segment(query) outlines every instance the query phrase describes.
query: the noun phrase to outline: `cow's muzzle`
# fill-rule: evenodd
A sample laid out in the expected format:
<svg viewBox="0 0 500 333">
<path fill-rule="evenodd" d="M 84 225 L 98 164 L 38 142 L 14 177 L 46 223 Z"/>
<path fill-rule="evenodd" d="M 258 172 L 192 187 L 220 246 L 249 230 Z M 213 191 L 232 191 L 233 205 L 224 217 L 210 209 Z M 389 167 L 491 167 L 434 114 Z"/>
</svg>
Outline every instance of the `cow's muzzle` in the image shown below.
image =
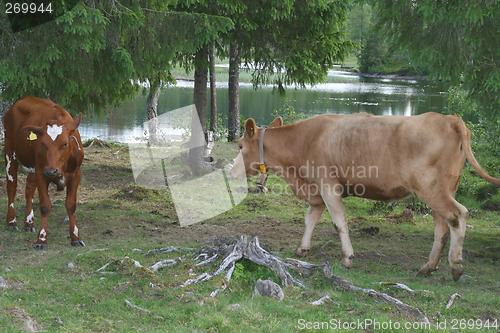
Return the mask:
<svg viewBox="0 0 500 333">
<path fill-rule="evenodd" d="M 58 169 L 50 168 L 45 168 L 43 173 L 44 175 L 48 180 L 56 185 L 58 191 L 62 191 L 64 189 L 65 185 L 64 177 Z"/>
</svg>

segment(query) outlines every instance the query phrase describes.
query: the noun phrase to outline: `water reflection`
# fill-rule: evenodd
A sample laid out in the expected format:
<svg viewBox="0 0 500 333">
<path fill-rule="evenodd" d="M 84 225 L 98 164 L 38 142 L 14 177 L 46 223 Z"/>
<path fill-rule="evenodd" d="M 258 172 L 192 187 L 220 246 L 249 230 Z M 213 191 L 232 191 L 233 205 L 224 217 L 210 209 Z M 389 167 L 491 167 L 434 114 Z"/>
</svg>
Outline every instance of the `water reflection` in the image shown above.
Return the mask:
<svg viewBox="0 0 500 333">
<path fill-rule="evenodd" d="M 358 112 L 366 112 L 378 115 L 403 115 L 407 116 L 431 111 L 438 112 L 443 112 L 446 105 L 446 94 L 441 93 L 437 88 L 424 83 L 406 80 L 364 78 L 352 73 L 335 70 L 329 70 L 327 82 L 305 88 L 288 88 L 285 95 L 281 95 L 270 86 L 265 86 L 256 90 L 250 83 L 241 83 L 240 98 L 241 117 L 254 117 L 258 123 L 263 124 L 270 122 L 273 118 L 273 111 L 288 105 L 299 111 L 310 115 L 327 113 L 346 114 Z M 140 94 L 133 99 L 125 102 L 118 107 L 109 109 L 102 115 L 86 115 L 85 123 L 81 125 L 81 133 L 84 138 L 97 137 L 103 139 L 124 142 L 134 142 L 144 137 L 145 129 L 141 126 L 145 119 L 145 109 L 146 97 Z M 159 102 L 159 114 L 192 104 L 193 92 L 193 81 L 178 81 L 176 86 L 169 87 L 163 90 Z M 219 113 L 223 119 L 227 119 L 227 103 L 228 95 L 227 82 L 219 82 L 217 92 Z"/>
</svg>

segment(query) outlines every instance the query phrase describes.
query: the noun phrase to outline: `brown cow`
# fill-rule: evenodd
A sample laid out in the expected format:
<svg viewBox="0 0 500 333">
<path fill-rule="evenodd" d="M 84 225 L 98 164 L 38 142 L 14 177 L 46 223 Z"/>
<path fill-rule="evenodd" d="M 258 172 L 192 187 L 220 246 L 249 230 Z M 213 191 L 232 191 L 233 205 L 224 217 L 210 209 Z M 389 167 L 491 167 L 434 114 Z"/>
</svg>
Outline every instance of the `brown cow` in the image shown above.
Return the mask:
<svg viewBox="0 0 500 333">
<path fill-rule="evenodd" d="M 240 140 L 241 152 L 232 170 L 232 177 L 241 177 L 255 175 L 268 169 L 279 173 L 291 186 L 294 192 L 310 204 L 305 219 L 305 229 L 302 241 L 296 253 L 303 256 L 309 249 L 312 233 L 326 206 L 330 213 L 341 242 L 343 265 L 350 268 L 353 251 L 346 222 L 342 198 L 349 195 L 378 200 L 390 200 L 399 199 L 414 193 L 432 209 L 435 226 L 434 243 L 427 263 L 418 272 L 427 276 L 436 269 L 444 246 L 450 233 L 451 243 L 448 257 L 454 279 L 458 280 L 463 273 L 462 250 L 466 226 L 467 209 L 455 200 L 455 194 L 464 164 L 467 159 L 480 176 L 495 185 L 500 186 L 500 179 L 493 178 L 482 169 L 474 157 L 470 143 L 470 132 L 459 117 L 433 113 L 409 117 L 395 116 L 373 116 L 366 114 L 349 115 L 321 115 L 290 125 L 265 129 L 257 127 L 253 119 L 248 119 L 245 124 L 245 134 Z M 278 117 L 272 124 L 282 123 Z"/>
<path fill-rule="evenodd" d="M 32 205 L 34 193 L 38 188 L 41 214 L 41 227 L 36 239 L 35 248 L 44 250 L 47 246 L 48 230 L 47 220 L 52 208 L 48 192 L 49 183 L 54 183 L 60 192 L 66 185 L 66 207 L 69 220 L 69 232 L 72 246 L 86 246 L 80 238 L 75 215 L 78 188 L 80 181 L 80 167 L 84 156 L 83 147 L 79 133 L 77 129 L 81 120 L 81 114 L 73 119 L 70 114 L 61 107 L 50 100 L 33 97 L 24 97 L 16 102 L 3 116 L 3 123 L 5 131 L 5 152 L 8 202 L 7 225 L 16 228 L 16 212 L 14 206 L 17 184 L 17 174 L 19 165 L 23 166 L 28 172 L 25 197 L 26 201 L 24 228 L 29 231 L 35 231 Z"/>
</svg>

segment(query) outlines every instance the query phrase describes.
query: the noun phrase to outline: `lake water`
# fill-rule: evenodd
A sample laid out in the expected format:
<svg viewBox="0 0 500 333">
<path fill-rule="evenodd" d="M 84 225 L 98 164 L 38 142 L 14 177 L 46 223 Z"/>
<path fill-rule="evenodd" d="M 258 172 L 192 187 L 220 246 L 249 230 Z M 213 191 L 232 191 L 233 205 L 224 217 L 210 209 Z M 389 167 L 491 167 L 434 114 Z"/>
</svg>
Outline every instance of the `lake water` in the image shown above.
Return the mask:
<svg viewBox="0 0 500 333">
<path fill-rule="evenodd" d="M 330 70 L 327 82 L 304 88 L 287 87 L 285 95 L 281 95 L 269 85 L 255 90 L 250 83 L 240 83 L 240 110 L 243 117 L 254 117 L 258 124 L 266 124 L 273 119 L 273 111 L 289 105 L 297 111 L 312 115 L 325 113 L 348 114 L 358 112 L 366 112 L 378 115 L 413 115 L 431 111 L 444 112 L 446 105 L 446 93 L 430 83 L 413 80 L 398 80 L 374 78 L 363 78 L 356 74 L 339 70 Z M 139 95 L 115 108 L 111 108 L 98 115 L 86 115 L 84 123 L 79 127 L 83 138 L 96 138 L 121 142 L 134 142 L 144 137 L 144 129 L 146 96 Z M 163 89 L 160 97 L 158 110 L 160 114 L 192 104 L 193 81 L 178 81 L 176 85 Z M 227 82 L 218 82 L 217 87 L 218 112 L 227 120 L 227 101 L 228 95 Z"/>
</svg>

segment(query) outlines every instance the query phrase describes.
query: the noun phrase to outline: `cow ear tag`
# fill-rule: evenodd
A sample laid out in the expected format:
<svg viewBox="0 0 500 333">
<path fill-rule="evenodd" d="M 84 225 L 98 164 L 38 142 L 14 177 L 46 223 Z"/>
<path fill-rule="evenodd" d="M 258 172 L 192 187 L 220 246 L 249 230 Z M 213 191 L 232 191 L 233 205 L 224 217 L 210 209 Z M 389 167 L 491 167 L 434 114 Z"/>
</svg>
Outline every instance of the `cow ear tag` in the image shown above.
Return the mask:
<svg viewBox="0 0 500 333">
<path fill-rule="evenodd" d="M 37 135 L 33 132 L 31 131 L 28 137 L 28 140 L 31 141 L 35 141 L 37 139 Z"/>
</svg>

